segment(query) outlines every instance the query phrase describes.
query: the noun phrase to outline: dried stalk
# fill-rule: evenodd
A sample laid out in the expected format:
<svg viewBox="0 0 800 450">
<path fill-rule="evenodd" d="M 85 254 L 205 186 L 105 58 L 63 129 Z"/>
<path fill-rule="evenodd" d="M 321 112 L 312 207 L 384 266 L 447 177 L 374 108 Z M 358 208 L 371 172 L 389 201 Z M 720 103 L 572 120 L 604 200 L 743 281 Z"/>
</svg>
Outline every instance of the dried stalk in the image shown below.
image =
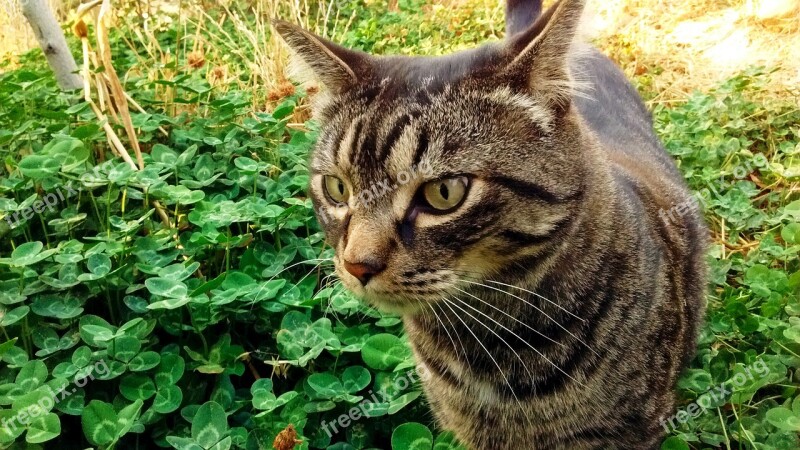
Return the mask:
<svg viewBox="0 0 800 450">
<path fill-rule="evenodd" d="M 122 158 L 133 170 L 140 170 L 144 168 L 144 164 L 136 133 L 131 120 L 128 108 L 127 101 L 130 97 L 125 93 L 113 67 L 110 52 L 107 29 L 104 23 L 104 18 L 110 7 L 108 0 L 95 0 L 89 3 L 81 5 L 77 11 L 77 18 L 74 30 L 82 42 L 83 58 L 83 67 L 81 73 L 83 80 L 84 99 L 90 106 L 105 132 L 111 148 L 114 153 Z M 98 43 L 105 73 L 94 76 L 94 83 L 98 95 L 99 105 L 92 97 L 92 76 L 90 68 L 92 62 L 98 67 L 98 62 L 92 51 L 88 38 L 88 33 L 83 16 L 102 2 L 103 6 L 96 22 Z M 137 159 L 138 165 L 132 158 L 119 137 L 110 124 L 108 116 L 102 111 L 108 109 L 117 123 L 122 122 Z M 168 215 L 162 205 L 157 200 L 152 203 L 165 226 L 169 228 L 173 227 Z M 109 87 L 112 95 L 108 94 Z M 115 111 L 119 111 L 118 117 Z"/>
<path fill-rule="evenodd" d="M 106 18 L 110 11 L 111 7 L 110 0 L 103 0 L 97 20 L 96 24 L 97 44 L 106 77 L 108 78 L 110 90 L 113 95 L 115 105 L 136 156 L 137 162 L 140 170 L 144 168 L 144 163 L 136 132 L 132 123 L 126 98 L 123 89 L 116 72 L 113 67 L 110 48 L 110 42 L 108 38 L 108 29 L 106 23 Z"/>
</svg>

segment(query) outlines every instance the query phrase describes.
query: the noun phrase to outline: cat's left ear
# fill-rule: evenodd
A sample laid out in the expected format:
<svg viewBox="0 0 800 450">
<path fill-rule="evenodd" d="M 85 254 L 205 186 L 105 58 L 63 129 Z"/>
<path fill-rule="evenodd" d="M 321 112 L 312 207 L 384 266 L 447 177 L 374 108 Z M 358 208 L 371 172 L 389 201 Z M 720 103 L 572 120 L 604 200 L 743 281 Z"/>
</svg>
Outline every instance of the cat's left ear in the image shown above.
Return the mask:
<svg viewBox="0 0 800 450">
<path fill-rule="evenodd" d="M 505 49 L 507 61 L 500 73 L 502 77 L 510 81 L 516 88 L 524 90 L 543 101 L 547 106 L 554 110 L 565 109 L 570 103 L 574 87 L 574 81 L 570 73 L 568 62 L 577 30 L 584 8 L 585 0 L 560 0 L 551 7 L 524 31 L 509 38 L 505 45 Z"/>
<path fill-rule="evenodd" d="M 357 84 L 369 75 L 372 64 L 372 57 L 365 53 L 347 49 L 326 39 L 315 35 L 299 27 L 288 22 L 275 19 L 272 24 L 288 45 L 302 61 L 326 87 L 336 92 L 342 92 Z"/>
</svg>

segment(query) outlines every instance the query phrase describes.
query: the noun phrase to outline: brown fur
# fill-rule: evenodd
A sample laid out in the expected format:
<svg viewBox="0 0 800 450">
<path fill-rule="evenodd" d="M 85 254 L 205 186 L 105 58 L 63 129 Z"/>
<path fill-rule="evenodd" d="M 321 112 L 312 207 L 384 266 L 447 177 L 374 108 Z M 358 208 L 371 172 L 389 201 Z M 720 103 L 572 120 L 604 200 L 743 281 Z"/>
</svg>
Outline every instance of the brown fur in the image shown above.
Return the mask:
<svg viewBox="0 0 800 450">
<path fill-rule="evenodd" d="M 336 249 L 335 267 L 345 286 L 377 307 L 401 313 L 416 357 L 433 375 L 423 386 L 438 423 L 472 449 L 520 449 L 657 448 L 664 431 L 659 421 L 673 413 L 673 385 L 693 351 L 704 308 L 706 231 L 696 210 L 669 219 L 662 213 L 690 197 L 681 176 L 653 133 L 651 119 L 635 91 L 608 59 L 594 51 L 582 51 L 572 42 L 583 6 L 581 0 L 562 0 L 525 29 L 521 24 L 538 13 L 538 2 L 510 1 L 507 42 L 439 58 L 376 57 L 345 49 L 281 21 L 275 27 L 328 89 L 328 97 L 315 108 L 323 129 L 312 159 L 311 195 L 328 239 Z M 421 204 L 420 193 L 426 182 L 460 175 L 471 180 L 463 204 L 445 214 L 438 214 Z M 336 176 L 351 193 L 343 205 L 332 201 L 323 188 L 325 176 Z M 381 267 L 368 281 L 360 281 L 344 269 L 344 261 Z M 577 89 L 576 74 L 586 74 L 586 93 Z"/>
</svg>

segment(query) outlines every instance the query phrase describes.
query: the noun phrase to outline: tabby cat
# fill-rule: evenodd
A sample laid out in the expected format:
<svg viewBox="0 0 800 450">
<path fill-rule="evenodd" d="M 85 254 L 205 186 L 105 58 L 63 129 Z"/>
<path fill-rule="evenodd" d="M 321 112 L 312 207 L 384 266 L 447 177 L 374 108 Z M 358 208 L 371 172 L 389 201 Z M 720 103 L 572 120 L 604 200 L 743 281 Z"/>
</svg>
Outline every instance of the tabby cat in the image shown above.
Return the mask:
<svg viewBox="0 0 800 450">
<path fill-rule="evenodd" d="M 326 87 L 317 97 L 314 115 L 323 127 L 311 160 L 310 194 L 329 242 L 335 249 L 335 268 L 346 288 L 379 308 L 401 314 L 417 361 L 432 374 L 422 384 L 438 423 L 470 448 L 484 450 L 522 449 L 657 448 L 664 434 L 663 420 L 674 413 L 673 387 L 680 372 L 692 356 L 704 310 L 706 230 L 697 209 L 673 210 L 691 198 L 678 170 L 655 136 L 650 115 L 634 89 L 610 60 L 575 39 L 584 5 L 583 0 L 562 0 L 540 15 L 540 0 L 510 0 L 507 5 L 507 37 L 504 41 L 442 57 L 375 56 L 347 49 L 281 20 L 274 25 L 302 63 Z"/>
</svg>

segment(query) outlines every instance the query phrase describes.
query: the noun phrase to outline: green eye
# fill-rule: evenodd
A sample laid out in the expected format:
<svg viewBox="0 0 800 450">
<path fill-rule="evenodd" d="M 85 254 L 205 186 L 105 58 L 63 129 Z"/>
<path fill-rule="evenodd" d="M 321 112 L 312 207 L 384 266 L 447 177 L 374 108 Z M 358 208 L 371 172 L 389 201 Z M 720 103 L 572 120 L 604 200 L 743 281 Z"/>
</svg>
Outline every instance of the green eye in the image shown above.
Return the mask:
<svg viewBox="0 0 800 450">
<path fill-rule="evenodd" d="M 325 176 L 323 182 L 326 193 L 335 203 L 346 203 L 349 197 L 349 192 L 346 185 L 340 178 L 333 176 Z"/>
<path fill-rule="evenodd" d="M 423 191 L 424 197 L 428 204 L 433 208 L 440 211 L 446 211 L 452 209 L 460 204 L 466 195 L 468 183 L 468 177 L 458 177 L 433 181 L 428 183 L 423 186 Z"/>
</svg>

